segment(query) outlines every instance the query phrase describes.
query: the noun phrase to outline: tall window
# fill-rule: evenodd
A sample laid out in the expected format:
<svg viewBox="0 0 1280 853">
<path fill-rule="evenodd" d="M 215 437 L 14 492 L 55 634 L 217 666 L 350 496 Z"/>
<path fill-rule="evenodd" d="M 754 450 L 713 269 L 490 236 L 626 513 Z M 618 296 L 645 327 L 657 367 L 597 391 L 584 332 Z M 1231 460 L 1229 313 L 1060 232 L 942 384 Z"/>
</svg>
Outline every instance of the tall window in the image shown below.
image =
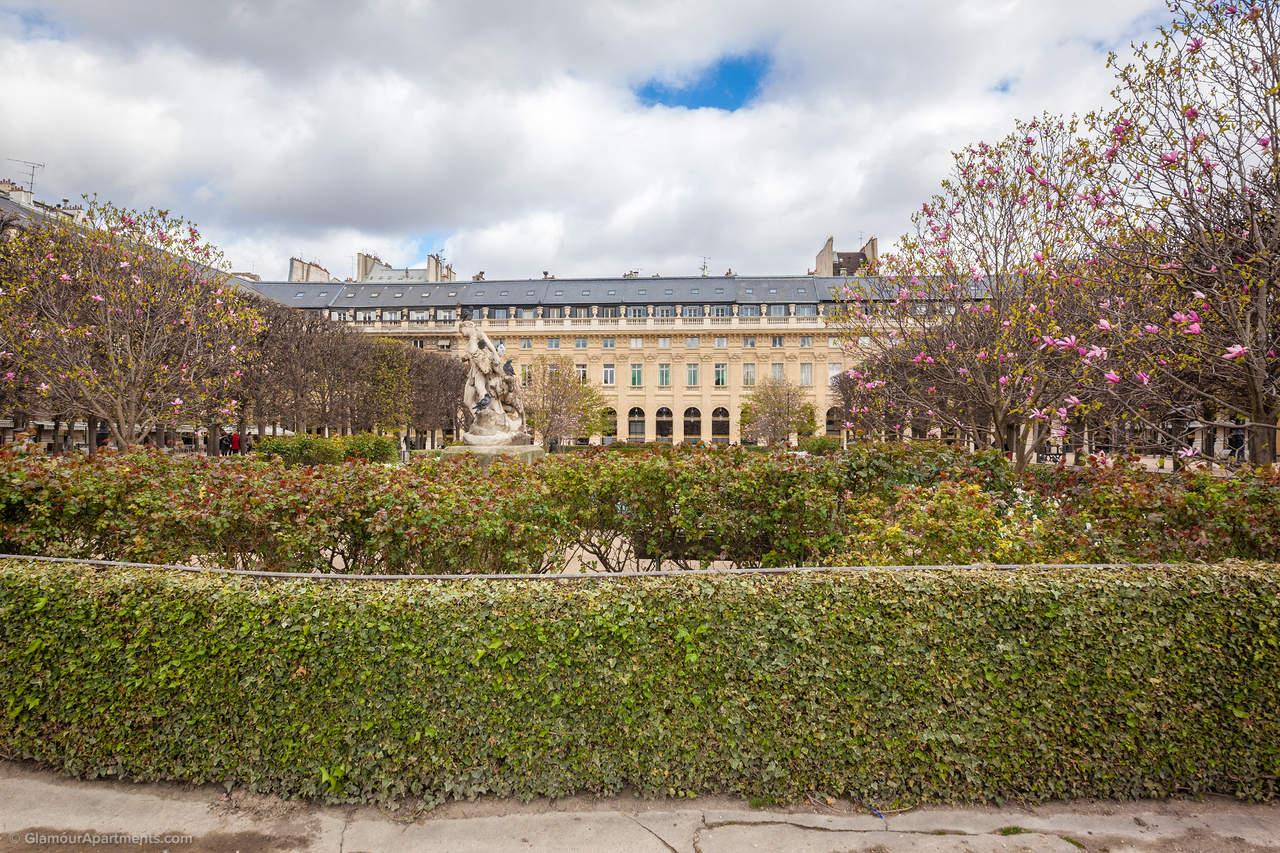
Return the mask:
<svg viewBox="0 0 1280 853">
<path fill-rule="evenodd" d="M 642 387 L 643 383 L 643 365 L 639 363 L 632 363 L 630 373 L 630 385 L 634 388 Z"/>
<path fill-rule="evenodd" d="M 813 346 L 813 336 L 800 336 L 800 346 L 803 348 L 809 348 Z"/>
<path fill-rule="evenodd" d="M 559 337 L 549 337 L 546 341 L 546 345 L 547 349 L 559 349 Z"/>
<path fill-rule="evenodd" d="M 828 382 L 829 382 L 842 372 L 842 364 L 839 362 L 828 362 Z"/>
<path fill-rule="evenodd" d="M 703 306 L 699 305 L 684 305 L 682 308 L 682 315 L 687 318 L 699 318 L 703 316 Z"/>
<path fill-rule="evenodd" d="M 656 410 L 655 431 L 656 437 L 659 442 L 671 442 L 673 435 L 673 413 L 671 409 L 663 407 Z"/>
<path fill-rule="evenodd" d="M 713 410 L 712 417 L 712 425 L 711 432 L 713 444 L 727 444 L 729 435 L 729 413 L 726 408 L 720 407 Z"/>
<path fill-rule="evenodd" d="M 626 308 L 626 316 L 629 318 L 642 318 L 647 316 L 647 306 L 639 305 L 633 305 Z"/>
<path fill-rule="evenodd" d="M 780 335 L 775 335 L 771 337 L 771 346 L 774 348 L 780 348 L 784 346 L 784 337 Z"/>
<path fill-rule="evenodd" d="M 658 385 L 661 387 L 669 387 L 671 383 L 671 367 L 670 363 L 660 363 L 658 366 Z"/>
<path fill-rule="evenodd" d="M 601 343 L 602 348 L 606 349 L 610 349 L 615 348 L 615 339 L 612 337 L 603 337 Z"/>
<path fill-rule="evenodd" d="M 564 309 L 561 307 L 549 307 L 544 309 L 545 315 L 548 318 L 560 319 L 564 317 Z"/>
<path fill-rule="evenodd" d="M 760 305 L 741 305 L 739 308 L 739 317 L 757 317 L 761 316 Z"/>
<path fill-rule="evenodd" d="M 721 304 L 711 306 L 711 316 L 716 317 L 724 317 L 731 316 L 730 306 Z"/>
<path fill-rule="evenodd" d="M 611 408 L 606 408 L 603 413 L 602 418 L 602 438 L 604 444 L 610 444 L 616 439 L 618 427 L 617 411 Z"/>
<path fill-rule="evenodd" d="M 491 309 L 490 318 L 495 320 L 500 319 L 508 319 L 509 315 L 509 308 L 505 307 Z"/>
<path fill-rule="evenodd" d="M 818 316 L 818 306 L 815 304 L 797 304 L 795 308 L 795 316 Z"/>
<path fill-rule="evenodd" d="M 728 344 L 727 340 L 727 336 L 716 336 L 714 340 L 714 346 L 717 348 L 727 348 Z"/>
<path fill-rule="evenodd" d="M 520 374 L 521 384 L 524 386 L 529 386 L 531 379 L 531 366 L 526 364 L 520 366 Z"/>
<path fill-rule="evenodd" d="M 616 306 L 600 306 L 597 312 L 597 316 L 601 318 L 615 318 L 619 317 L 620 307 L 615 305 Z"/>
<path fill-rule="evenodd" d="M 714 366 L 714 385 L 717 387 L 725 387 L 727 384 L 727 363 L 716 363 Z"/>
<path fill-rule="evenodd" d="M 586 382 L 588 377 L 588 369 L 586 364 L 575 364 L 575 372 L 579 381 L 582 382 Z"/>
<path fill-rule="evenodd" d="M 520 338 L 520 343 L 519 348 L 523 350 L 528 350 L 532 348 L 532 339 L 528 337 Z"/>
<path fill-rule="evenodd" d="M 654 313 L 656 317 L 665 318 L 670 318 L 675 316 L 675 305 L 658 305 L 654 307 Z"/>
<path fill-rule="evenodd" d="M 783 304 L 770 304 L 768 307 L 768 314 L 772 317 L 783 317 L 787 315 L 787 305 Z"/>
<path fill-rule="evenodd" d="M 785 373 L 784 364 L 776 362 L 771 364 L 771 378 L 775 380 L 781 380 L 785 379 Z"/>
<path fill-rule="evenodd" d="M 754 336 L 744 336 L 742 340 L 742 346 L 745 348 L 756 348 L 756 340 Z"/>
<path fill-rule="evenodd" d="M 587 337 L 575 337 L 574 342 L 574 349 L 583 349 L 587 348 Z"/>
<path fill-rule="evenodd" d="M 639 337 L 630 337 L 630 348 L 635 349 L 643 349 L 643 338 Z"/>
<path fill-rule="evenodd" d="M 686 443 L 695 443 L 700 441 L 702 431 L 700 410 L 694 407 L 690 407 L 685 410 L 684 417 L 684 439 Z"/>
<path fill-rule="evenodd" d="M 685 347 L 691 349 L 700 347 L 700 340 L 698 336 L 686 336 Z"/>
<path fill-rule="evenodd" d="M 615 364 L 604 364 L 602 367 L 602 384 L 606 386 L 613 386 L 615 383 Z"/>
<path fill-rule="evenodd" d="M 686 367 L 687 386 L 691 387 L 695 387 L 699 385 L 699 365 L 696 363 L 688 363 Z"/>
<path fill-rule="evenodd" d="M 671 338 L 666 336 L 661 336 L 658 339 L 657 347 L 660 348 L 669 349 L 671 346 Z"/>
<path fill-rule="evenodd" d="M 744 387 L 751 387 L 755 385 L 756 381 L 756 364 L 742 364 L 742 383 Z"/>
<path fill-rule="evenodd" d="M 841 434 L 842 423 L 841 418 L 841 410 L 836 407 L 832 407 L 827 411 L 825 421 L 825 429 L 826 435 L 837 437 Z"/>
<path fill-rule="evenodd" d="M 643 409 L 634 406 L 629 412 L 628 419 L 628 436 L 631 441 L 643 441 L 645 436 L 645 415 Z"/>
<path fill-rule="evenodd" d="M 813 386 L 813 363 L 801 363 L 799 366 L 799 384 L 802 386 Z"/>
</svg>

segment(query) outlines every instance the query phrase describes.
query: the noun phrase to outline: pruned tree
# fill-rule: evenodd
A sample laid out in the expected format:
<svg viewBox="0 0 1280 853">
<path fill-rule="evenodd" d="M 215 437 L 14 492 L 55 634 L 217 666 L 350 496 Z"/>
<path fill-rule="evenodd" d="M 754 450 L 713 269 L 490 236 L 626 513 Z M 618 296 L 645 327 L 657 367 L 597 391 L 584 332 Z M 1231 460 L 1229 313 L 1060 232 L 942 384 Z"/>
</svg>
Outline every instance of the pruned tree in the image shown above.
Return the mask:
<svg viewBox="0 0 1280 853">
<path fill-rule="evenodd" d="M 762 441 L 768 444 L 775 444 L 787 442 L 793 432 L 799 435 L 811 435 L 815 428 L 815 412 L 806 392 L 798 386 L 784 379 L 769 377 L 761 380 L 744 400 L 741 418 L 742 436 L 749 441 Z"/>
<path fill-rule="evenodd" d="M 571 360 L 566 357 L 539 356 L 529 365 L 528 382 L 522 393 L 528 425 L 540 437 L 543 444 L 549 447 L 553 441 L 561 441 L 591 434 L 599 430 L 602 413 L 607 405 L 602 393 L 588 380 L 579 377 Z"/>
</svg>

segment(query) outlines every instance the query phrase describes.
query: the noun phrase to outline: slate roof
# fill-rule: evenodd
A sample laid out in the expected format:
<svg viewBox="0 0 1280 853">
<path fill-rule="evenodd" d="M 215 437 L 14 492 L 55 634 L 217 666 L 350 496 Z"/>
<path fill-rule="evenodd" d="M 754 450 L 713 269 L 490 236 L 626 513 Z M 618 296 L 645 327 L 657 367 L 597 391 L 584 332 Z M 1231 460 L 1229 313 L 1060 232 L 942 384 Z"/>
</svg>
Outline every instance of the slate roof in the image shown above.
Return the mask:
<svg viewBox="0 0 1280 853">
<path fill-rule="evenodd" d="M 553 306 L 651 304 L 723 304 L 816 303 L 833 301 L 832 291 L 845 284 L 845 277 L 792 276 L 788 277 L 734 277 L 545 279 L 426 283 L 407 281 L 345 283 L 295 282 L 259 282 L 240 280 L 242 286 L 282 304 L 303 308 L 343 307 L 376 308 L 409 307 Z"/>
</svg>

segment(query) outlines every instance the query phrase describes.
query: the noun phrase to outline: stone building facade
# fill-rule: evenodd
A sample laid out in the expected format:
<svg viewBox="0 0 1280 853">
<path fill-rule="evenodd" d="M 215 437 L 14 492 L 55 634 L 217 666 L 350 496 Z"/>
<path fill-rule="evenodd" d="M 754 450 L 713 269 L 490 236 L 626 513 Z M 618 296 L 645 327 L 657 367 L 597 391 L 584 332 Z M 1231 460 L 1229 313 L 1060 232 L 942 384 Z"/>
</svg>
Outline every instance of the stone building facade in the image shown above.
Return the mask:
<svg viewBox="0 0 1280 853">
<path fill-rule="evenodd" d="M 405 340 L 413 345 L 448 351 L 458 348 L 457 323 L 467 311 L 496 344 L 502 342 L 517 371 L 541 355 L 564 356 L 604 394 L 616 418 L 615 435 L 591 436 L 593 442 L 614 440 L 725 443 L 741 442 L 741 406 L 761 379 L 778 376 L 804 389 L 817 414 L 816 433 L 840 434 L 831 406 L 830 377 L 848 366 L 847 357 L 826 328 L 825 319 L 836 303 L 832 291 L 847 280 L 838 276 L 554 279 L 424 282 L 386 276 L 390 280 L 357 282 L 241 282 L 242 286 L 281 304 L 316 312 L 372 334 Z"/>
</svg>

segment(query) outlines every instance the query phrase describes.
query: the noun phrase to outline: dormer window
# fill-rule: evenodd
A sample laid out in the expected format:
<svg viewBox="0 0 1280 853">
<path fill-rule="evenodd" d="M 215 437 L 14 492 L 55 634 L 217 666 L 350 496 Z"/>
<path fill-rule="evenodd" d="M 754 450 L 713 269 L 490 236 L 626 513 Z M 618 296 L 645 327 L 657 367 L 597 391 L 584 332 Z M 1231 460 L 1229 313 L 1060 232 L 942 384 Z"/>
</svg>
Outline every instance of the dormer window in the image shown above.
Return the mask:
<svg viewBox="0 0 1280 853">
<path fill-rule="evenodd" d="M 449 298 L 450 297 L 456 297 L 457 295 L 457 291 L 452 291 L 448 293 Z"/>
<path fill-rule="evenodd" d="M 371 298 L 375 298 L 379 296 L 379 292 L 375 291 L 369 294 Z"/>
<path fill-rule="evenodd" d="M 394 299 L 395 298 L 400 298 L 404 295 L 403 294 L 402 292 L 397 292 L 393 294 Z"/>
<path fill-rule="evenodd" d="M 295 298 L 300 298 L 304 297 L 305 293 L 302 291 L 300 291 L 295 294 Z"/>
<path fill-rule="evenodd" d="M 585 297 L 590 295 L 590 291 L 586 289 L 585 289 L 581 291 L 581 295 Z"/>
</svg>

